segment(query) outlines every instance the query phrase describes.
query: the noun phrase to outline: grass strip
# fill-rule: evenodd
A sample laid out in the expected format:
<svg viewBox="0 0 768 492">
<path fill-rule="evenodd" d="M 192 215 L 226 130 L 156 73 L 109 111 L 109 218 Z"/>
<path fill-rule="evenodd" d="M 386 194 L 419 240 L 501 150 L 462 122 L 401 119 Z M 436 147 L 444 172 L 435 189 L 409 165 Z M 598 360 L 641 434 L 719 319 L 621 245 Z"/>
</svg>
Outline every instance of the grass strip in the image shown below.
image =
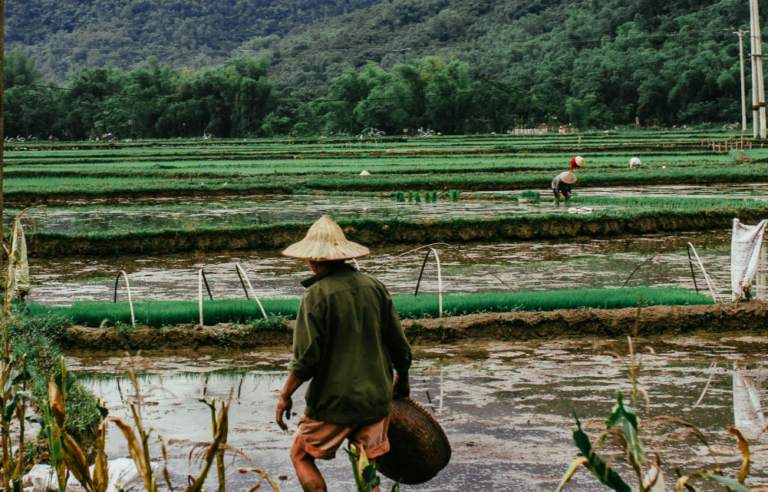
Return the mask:
<svg viewBox="0 0 768 492">
<path fill-rule="evenodd" d="M 483 313 L 522 311 L 551 311 L 561 309 L 617 309 L 637 306 L 640 293 L 644 306 L 657 305 L 690 305 L 711 304 L 713 300 L 682 288 L 633 288 L 629 289 L 583 289 L 548 291 L 514 292 L 495 292 L 459 295 L 443 295 L 443 314 L 449 316 Z M 119 323 L 125 325 L 131 325 L 130 309 L 127 303 L 80 302 L 68 307 L 55 307 L 31 303 L 29 309 L 33 315 L 66 317 L 81 326 L 100 327 L 106 319 L 112 324 Z M 134 310 L 137 324 L 158 328 L 178 325 L 199 323 L 199 306 L 197 301 L 160 301 L 134 303 Z M 274 329 L 280 325 L 263 323 L 260 309 L 255 301 L 234 299 L 207 301 L 203 302 L 204 320 L 207 326 L 222 323 L 254 324 L 261 329 Z M 402 318 L 438 318 L 438 295 L 423 295 L 418 297 L 412 296 L 395 296 L 394 301 Z M 300 300 L 296 298 L 263 299 L 263 305 L 269 316 L 295 319 Z"/>
</svg>

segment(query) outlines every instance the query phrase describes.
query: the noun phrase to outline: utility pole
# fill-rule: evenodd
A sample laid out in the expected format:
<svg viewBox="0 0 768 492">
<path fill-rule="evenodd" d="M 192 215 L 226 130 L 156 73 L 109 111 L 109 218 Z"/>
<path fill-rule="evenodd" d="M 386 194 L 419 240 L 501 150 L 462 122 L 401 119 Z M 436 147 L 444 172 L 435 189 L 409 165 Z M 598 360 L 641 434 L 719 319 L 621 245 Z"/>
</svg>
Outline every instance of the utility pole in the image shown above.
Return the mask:
<svg viewBox="0 0 768 492">
<path fill-rule="evenodd" d="M 755 38 L 751 33 L 754 31 L 750 30 L 750 41 L 751 45 L 750 50 L 751 72 L 752 111 L 753 115 L 753 138 L 757 138 L 759 130 L 759 120 L 757 88 L 757 74 L 756 63 L 754 54 L 756 49 L 755 46 Z M 752 14 L 752 0 L 750 0 L 750 25 L 751 29 L 754 28 Z"/>
<path fill-rule="evenodd" d="M 741 85 L 741 95 L 742 117 L 742 140 L 743 138 L 743 134 L 746 130 L 747 126 L 746 107 L 746 98 L 745 81 L 744 64 L 743 41 L 743 34 L 746 32 L 741 29 L 738 30 L 740 31 L 733 33 L 739 35 L 740 61 Z"/>
<path fill-rule="evenodd" d="M 752 44 L 753 52 L 752 50 L 753 67 L 754 71 L 753 76 L 753 112 L 759 113 L 758 120 L 760 138 L 766 138 L 766 116 L 765 97 L 764 82 L 762 60 L 761 33 L 758 4 L 758 0 L 750 0 L 751 34 Z M 757 137 L 757 127 L 754 132 Z"/>
<path fill-rule="evenodd" d="M 3 224 L 4 214 L 4 124 L 4 47 L 5 25 L 5 0 L 0 0 L 0 233 L 4 228 Z"/>
</svg>

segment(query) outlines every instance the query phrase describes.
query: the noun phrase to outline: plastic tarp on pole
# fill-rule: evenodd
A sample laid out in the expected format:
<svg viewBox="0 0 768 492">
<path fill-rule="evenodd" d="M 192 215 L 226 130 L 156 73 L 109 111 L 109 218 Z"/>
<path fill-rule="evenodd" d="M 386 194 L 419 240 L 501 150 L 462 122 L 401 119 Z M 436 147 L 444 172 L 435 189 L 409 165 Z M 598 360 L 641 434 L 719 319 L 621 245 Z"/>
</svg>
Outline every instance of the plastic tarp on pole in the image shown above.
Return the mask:
<svg viewBox="0 0 768 492">
<path fill-rule="evenodd" d="M 748 226 L 740 223 L 739 219 L 734 219 L 731 246 L 731 266 L 732 300 L 736 301 L 747 295 L 757 271 L 762 242 L 768 220 L 763 220 L 755 226 Z"/>
<path fill-rule="evenodd" d="M 18 294 L 22 298 L 29 293 L 30 286 L 29 267 L 27 255 L 27 247 L 24 232 L 20 223 L 16 220 L 12 233 L 11 252 L 9 260 L 9 268 L 11 272 L 8 290 L 11 299 Z"/>
</svg>

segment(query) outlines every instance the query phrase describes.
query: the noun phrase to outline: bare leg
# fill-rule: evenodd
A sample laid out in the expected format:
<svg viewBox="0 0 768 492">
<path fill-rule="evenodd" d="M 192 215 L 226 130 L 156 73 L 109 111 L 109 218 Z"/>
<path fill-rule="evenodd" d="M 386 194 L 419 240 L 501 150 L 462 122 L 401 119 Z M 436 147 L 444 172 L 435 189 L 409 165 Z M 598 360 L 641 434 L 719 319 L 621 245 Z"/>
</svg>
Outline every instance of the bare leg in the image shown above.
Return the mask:
<svg viewBox="0 0 768 492">
<path fill-rule="evenodd" d="M 304 457 L 298 458 L 291 457 L 299 480 L 302 486 L 303 492 L 327 492 L 327 488 L 326 483 L 315 463 L 315 459 L 310 455 L 306 453 L 302 453 Z"/>
</svg>

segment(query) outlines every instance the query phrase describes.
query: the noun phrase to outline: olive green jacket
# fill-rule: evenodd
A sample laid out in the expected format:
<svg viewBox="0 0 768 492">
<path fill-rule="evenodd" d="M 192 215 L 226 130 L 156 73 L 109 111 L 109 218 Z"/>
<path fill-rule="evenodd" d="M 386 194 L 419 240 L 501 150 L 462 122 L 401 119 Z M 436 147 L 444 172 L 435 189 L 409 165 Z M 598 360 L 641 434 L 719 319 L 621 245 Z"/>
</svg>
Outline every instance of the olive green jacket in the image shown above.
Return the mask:
<svg viewBox="0 0 768 492">
<path fill-rule="evenodd" d="M 383 418 L 391 413 L 393 393 L 393 369 L 406 372 L 412 363 L 411 351 L 401 326 L 397 311 L 385 286 L 374 278 L 359 272 L 349 265 L 344 264 L 323 271 L 302 283 L 307 289 L 300 304 L 294 333 L 293 358 L 289 365 L 290 372 L 303 381 L 311 381 L 305 395 L 307 405 L 305 415 L 314 420 L 339 424 L 350 424 L 373 419 Z"/>
</svg>

